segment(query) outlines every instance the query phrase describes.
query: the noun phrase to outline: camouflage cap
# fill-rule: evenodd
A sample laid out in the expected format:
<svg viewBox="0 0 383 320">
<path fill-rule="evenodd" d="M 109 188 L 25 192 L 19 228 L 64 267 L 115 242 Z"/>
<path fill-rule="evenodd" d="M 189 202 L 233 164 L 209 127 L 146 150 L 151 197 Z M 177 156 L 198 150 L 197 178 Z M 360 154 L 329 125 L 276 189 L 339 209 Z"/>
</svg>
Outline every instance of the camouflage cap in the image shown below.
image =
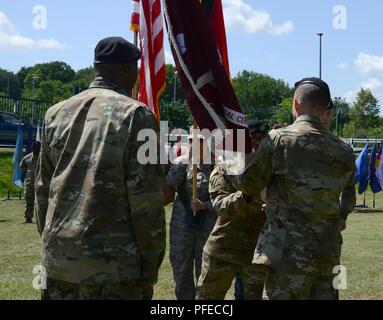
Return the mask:
<svg viewBox="0 0 383 320">
<path fill-rule="evenodd" d="M 121 37 L 109 37 L 102 40 L 96 45 L 95 52 L 94 64 L 104 64 L 123 63 L 127 63 L 141 59 L 141 52 L 137 47 Z"/>
</svg>

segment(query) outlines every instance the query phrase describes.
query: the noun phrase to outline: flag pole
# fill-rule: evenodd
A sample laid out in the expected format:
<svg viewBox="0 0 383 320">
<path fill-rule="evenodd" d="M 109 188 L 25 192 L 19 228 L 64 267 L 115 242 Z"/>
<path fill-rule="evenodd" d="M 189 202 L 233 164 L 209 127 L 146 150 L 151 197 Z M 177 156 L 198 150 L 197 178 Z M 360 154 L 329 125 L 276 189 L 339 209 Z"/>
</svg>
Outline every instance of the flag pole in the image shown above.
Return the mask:
<svg viewBox="0 0 383 320">
<path fill-rule="evenodd" d="M 373 193 L 373 209 L 375 209 L 375 193 Z"/>
<path fill-rule="evenodd" d="M 132 90 L 132 98 L 136 100 L 138 99 L 138 82 L 137 80 Z M 134 45 L 137 46 L 138 46 L 138 32 L 134 32 Z"/>
<path fill-rule="evenodd" d="M 364 192 L 363 206 L 365 209 L 366 207 L 366 192 Z"/>
<path fill-rule="evenodd" d="M 195 160 L 197 160 L 195 158 L 197 151 L 195 147 L 197 144 L 197 137 L 198 139 L 197 133 L 197 129 L 198 127 L 196 122 L 194 119 L 193 124 L 193 134 L 192 153 L 193 175 L 192 197 L 193 201 L 196 201 L 197 199 L 197 164 Z M 196 216 L 196 211 L 195 208 L 193 211 L 193 215 Z"/>
</svg>

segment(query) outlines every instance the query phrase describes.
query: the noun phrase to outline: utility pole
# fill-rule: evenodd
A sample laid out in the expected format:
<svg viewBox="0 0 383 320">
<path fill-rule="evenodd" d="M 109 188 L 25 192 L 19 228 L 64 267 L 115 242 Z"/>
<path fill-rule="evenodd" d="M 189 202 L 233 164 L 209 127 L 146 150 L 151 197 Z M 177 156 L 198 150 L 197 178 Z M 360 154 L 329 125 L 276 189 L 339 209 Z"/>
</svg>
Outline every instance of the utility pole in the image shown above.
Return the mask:
<svg viewBox="0 0 383 320">
<path fill-rule="evenodd" d="M 176 78 L 178 73 L 176 70 L 174 73 L 174 88 L 173 101 L 176 101 L 177 91 L 177 78 Z"/>
<path fill-rule="evenodd" d="M 319 51 L 319 78 L 322 79 L 322 41 L 323 33 L 317 33 L 317 34 L 319 37 L 320 46 Z"/>
<path fill-rule="evenodd" d="M 336 118 L 336 131 L 338 135 L 343 136 L 343 110 L 341 105 L 342 99 L 341 97 L 335 97 Z"/>
</svg>

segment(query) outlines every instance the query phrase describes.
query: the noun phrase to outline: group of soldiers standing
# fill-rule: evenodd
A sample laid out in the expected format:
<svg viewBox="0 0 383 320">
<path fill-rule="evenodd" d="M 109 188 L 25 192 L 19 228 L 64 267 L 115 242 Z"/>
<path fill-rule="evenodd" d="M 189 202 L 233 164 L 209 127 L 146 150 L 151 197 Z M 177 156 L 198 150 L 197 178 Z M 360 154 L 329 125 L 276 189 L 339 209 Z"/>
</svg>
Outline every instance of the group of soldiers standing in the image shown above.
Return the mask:
<svg viewBox="0 0 383 320">
<path fill-rule="evenodd" d="M 197 166 L 197 199 L 193 201 L 193 166 L 184 161 L 191 151 L 177 159 L 166 173 L 159 164 L 139 164 L 137 158 L 138 149 L 145 143 L 137 139 L 141 129 L 151 129 L 158 133 L 158 125 L 153 115 L 145 106 L 129 97 L 137 77 L 137 61 L 140 57 L 139 49 L 122 38 L 107 38 L 100 41 L 95 50 L 95 80 L 87 90 L 50 108 L 45 116 L 35 181 L 36 197 L 35 206 L 38 229 L 42 237 L 42 265 L 46 273 L 46 286 L 42 292 L 42 299 L 151 299 L 166 249 L 166 228 L 163 197 L 164 186 L 171 187 L 176 192 L 170 226 L 170 259 L 173 270 L 176 298 L 182 300 L 224 299 L 234 279 L 242 284 L 244 300 L 261 299 L 265 288 L 268 299 L 337 299 L 337 290 L 333 286 L 333 268 L 340 264 L 341 232 L 345 227 L 347 216 L 355 206 L 355 190 L 352 184 L 355 168 L 352 149 L 329 131 L 333 106 L 329 89 L 326 83 L 316 78 L 307 78 L 296 84 L 293 111 L 295 121 L 293 125 L 270 131 L 265 122 L 252 120 L 248 124 L 253 144 L 253 152 L 242 175 L 231 175 L 233 163 L 229 160 L 211 164 L 203 161 L 209 153 L 204 137 L 198 136 L 201 162 Z"/>
</svg>

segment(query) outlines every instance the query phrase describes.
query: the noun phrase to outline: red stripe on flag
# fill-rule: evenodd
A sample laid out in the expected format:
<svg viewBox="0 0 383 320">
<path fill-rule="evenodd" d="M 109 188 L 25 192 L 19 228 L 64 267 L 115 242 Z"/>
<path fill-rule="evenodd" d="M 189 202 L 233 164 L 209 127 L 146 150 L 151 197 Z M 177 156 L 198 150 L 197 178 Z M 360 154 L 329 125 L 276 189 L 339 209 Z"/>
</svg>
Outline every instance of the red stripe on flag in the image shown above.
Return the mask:
<svg viewBox="0 0 383 320">
<path fill-rule="evenodd" d="M 140 80 L 139 100 L 147 105 L 150 110 L 155 114 L 159 121 L 160 115 L 160 107 L 159 98 L 165 87 L 166 81 L 165 56 L 163 42 L 164 38 L 163 29 L 161 2 L 160 0 L 156 0 L 152 1 L 142 1 L 140 5 L 140 33 L 139 31 L 142 56 L 141 61 Z"/>
</svg>

